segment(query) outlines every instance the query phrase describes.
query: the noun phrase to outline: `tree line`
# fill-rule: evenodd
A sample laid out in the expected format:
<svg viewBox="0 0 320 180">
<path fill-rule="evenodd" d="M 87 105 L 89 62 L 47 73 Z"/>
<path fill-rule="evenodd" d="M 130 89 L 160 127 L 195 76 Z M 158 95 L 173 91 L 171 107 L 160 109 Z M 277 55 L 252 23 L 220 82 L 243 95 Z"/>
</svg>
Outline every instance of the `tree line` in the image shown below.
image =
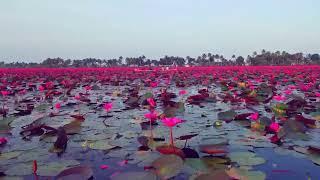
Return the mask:
<svg viewBox="0 0 320 180">
<path fill-rule="evenodd" d="M 0 67 L 5 68 L 14 68 L 37 67 L 106 67 L 129 66 L 137 67 L 146 66 L 183 66 L 187 65 L 192 66 L 239 66 L 250 65 L 254 66 L 265 65 L 297 65 L 320 64 L 320 54 L 311 54 L 295 53 L 291 54 L 287 52 L 283 51 L 270 52 L 270 51 L 263 50 L 259 53 L 255 52 L 254 51 L 252 55 L 248 55 L 245 60 L 245 57 L 233 55 L 229 60 L 222 55 L 210 53 L 204 53 L 197 57 L 192 57 L 166 56 L 157 60 L 147 58 L 143 55 L 138 57 L 128 57 L 124 58 L 121 56 L 118 58 L 108 59 L 104 59 L 88 58 L 76 60 L 57 58 L 48 58 L 43 61 L 39 63 L 33 62 L 28 63 L 24 62 L 17 62 L 5 63 L 4 61 L 0 61 Z"/>
</svg>

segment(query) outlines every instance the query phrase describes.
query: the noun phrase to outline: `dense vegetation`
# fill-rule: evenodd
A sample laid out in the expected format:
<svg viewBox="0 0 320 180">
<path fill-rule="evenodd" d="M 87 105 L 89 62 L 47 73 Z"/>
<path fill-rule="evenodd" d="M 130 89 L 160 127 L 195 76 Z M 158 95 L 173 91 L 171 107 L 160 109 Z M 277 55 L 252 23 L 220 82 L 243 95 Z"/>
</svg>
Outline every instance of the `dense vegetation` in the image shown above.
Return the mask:
<svg viewBox="0 0 320 180">
<path fill-rule="evenodd" d="M 320 54 L 311 54 L 295 53 L 291 54 L 287 52 L 283 51 L 270 52 L 263 49 L 259 55 L 256 51 L 252 55 L 248 55 L 245 60 L 245 58 L 241 56 L 232 55 L 231 59 L 227 59 L 222 55 L 210 53 L 205 53 L 195 58 L 188 56 L 186 58 L 182 57 L 174 56 L 166 56 L 158 60 L 146 58 L 144 55 L 137 57 L 128 57 L 124 58 L 121 56 L 116 59 L 98 59 L 94 58 L 76 59 L 75 60 L 58 58 L 48 58 L 40 63 L 30 62 L 32 63 L 20 62 L 14 62 L 10 63 L 0 62 L 0 67 L 10 67 L 8 68 L 17 67 L 85 67 L 105 67 L 128 66 L 168 66 L 173 65 L 182 66 L 186 65 L 195 66 L 216 66 L 251 65 L 255 66 L 260 65 L 294 65 L 301 64 L 305 65 L 312 64 L 320 64 Z"/>
</svg>

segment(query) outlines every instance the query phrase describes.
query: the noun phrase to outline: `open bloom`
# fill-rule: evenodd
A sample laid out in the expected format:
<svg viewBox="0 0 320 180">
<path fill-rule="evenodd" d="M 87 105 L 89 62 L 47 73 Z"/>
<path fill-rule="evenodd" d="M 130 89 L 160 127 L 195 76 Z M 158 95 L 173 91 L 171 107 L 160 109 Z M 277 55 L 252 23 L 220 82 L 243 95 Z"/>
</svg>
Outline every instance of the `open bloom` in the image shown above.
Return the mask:
<svg viewBox="0 0 320 180">
<path fill-rule="evenodd" d="M 42 92 L 42 90 L 43 92 L 45 88 L 41 85 L 38 87 L 38 90 Z"/>
<path fill-rule="evenodd" d="M 104 103 L 103 109 L 104 107 L 105 111 L 109 112 L 112 108 L 113 106 L 113 104 L 111 103 L 106 103 L 105 105 Z"/>
<path fill-rule="evenodd" d="M 249 118 L 250 119 L 254 121 L 258 120 L 259 117 L 259 113 L 254 113 L 250 115 Z"/>
<path fill-rule="evenodd" d="M 290 89 L 288 89 L 283 92 L 288 95 L 292 94 L 292 90 Z"/>
<path fill-rule="evenodd" d="M 59 110 L 61 108 L 61 104 L 60 103 L 56 103 L 55 106 L 55 108 Z"/>
<path fill-rule="evenodd" d="M 154 111 L 147 113 L 143 116 L 153 122 L 157 119 L 158 116 L 156 112 Z"/>
<path fill-rule="evenodd" d="M 2 96 L 4 96 L 4 97 L 8 95 L 10 93 L 7 91 L 1 91 Z"/>
<path fill-rule="evenodd" d="M 110 167 L 108 165 L 102 164 L 104 165 L 100 165 L 100 169 L 108 169 Z"/>
<path fill-rule="evenodd" d="M 271 131 L 276 132 L 278 132 L 280 127 L 278 123 L 274 122 L 272 123 L 271 123 L 269 127 Z"/>
<path fill-rule="evenodd" d="M 156 82 L 150 82 L 150 87 L 154 88 L 158 86 L 158 83 Z"/>
<path fill-rule="evenodd" d="M 7 139 L 3 137 L 0 137 L 0 145 L 6 144 L 7 143 Z"/>
<path fill-rule="evenodd" d="M 187 91 L 185 90 L 180 90 L 179 93 L 179 95 L 183 95 L 187 94 Z"/>
<path fill-rule="evenodd" d="M 92 87 L 88 85 L 89 86 L 86 86 L 84 87 L 86 91 L 92 90 Z"/>
<path fill-rule="evenodd" d="M 320 92 L 316 92 L 315 95 L 316 97 L 320 97 Z"/>
<path fill-rule="evenodd" d="M 75 95 L 75 97 L 73 97 L 77 100 L 80 100 L 81 99 L 80 95 Z"/>
<path fill-rule="evenodd" d="M 184 121 L 180 119 L 175 117 L 171 117 L 173 118 L 166 118 L 162 119 L 162 123 L 166 126 L 169 127 L 173 127 L 177 125 L 178 124 L 183 122 Z"/>
<path fill-rule="evenodd" d="M 280 95 L 277 95 L 273 96 L 273 99 L 277 101 L 284 101 L 286 98 L 284 96 Z"/>
</svg>

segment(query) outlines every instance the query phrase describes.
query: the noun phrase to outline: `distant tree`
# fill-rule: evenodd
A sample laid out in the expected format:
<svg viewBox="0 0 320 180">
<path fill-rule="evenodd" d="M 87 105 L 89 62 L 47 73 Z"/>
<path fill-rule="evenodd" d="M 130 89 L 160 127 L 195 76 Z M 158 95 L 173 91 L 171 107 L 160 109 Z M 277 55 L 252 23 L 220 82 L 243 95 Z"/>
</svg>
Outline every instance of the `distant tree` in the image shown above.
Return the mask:
<svg viewBox="0 0 320 180">
<path fill-rule="evenodd" d="M 237 57 L 236 62 L 236 64 L 241 66 L 244 65 L 245 65 L 245 61 L 243 57 L 242 56 L 238 56 L 240 57 Z"/>
<path fill-rule="evenodd" d="M 320 55 L 318 54 L 312 54 L 310 58 L 311 62 L 314 64 L 320 64 Z"/>
</svg>

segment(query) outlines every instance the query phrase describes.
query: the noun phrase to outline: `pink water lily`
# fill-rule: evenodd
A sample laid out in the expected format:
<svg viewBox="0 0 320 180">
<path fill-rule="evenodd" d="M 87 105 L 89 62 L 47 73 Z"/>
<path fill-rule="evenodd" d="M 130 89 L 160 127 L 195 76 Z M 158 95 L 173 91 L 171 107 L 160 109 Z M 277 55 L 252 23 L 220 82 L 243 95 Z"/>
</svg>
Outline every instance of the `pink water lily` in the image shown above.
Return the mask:
<svg viewBox="0 0 320 180">
<path fill-rule="evenodd" d="M 277 133 L 279 131 L 280 127 L 278 123 L 274 122 L 270 124 L 269 129 L 272 131 Z"/>
<path fill-rule="evenodd" d="M 179 95 L 183 95 L 187 94 L 187 91 L 185 90 L 180 90 L 179 93 Z"/>
<path fill-rule="evenodd" d="M 55 108 L 59 110 L 61 108 L 61 104 L 60 103 L 56 103 L 55 106 Z"/>
<path fill-rule="evenodd" d="M 315 95 L 316 97 L 320 97 L 320 92 L 316 92 Z"/>
<path fill-rule="evenodd" d="M 158 117 L 157 113 L 155 111 L 151 111 L 151 112 L 145 114 L 144 117 L 148 119 L 152 122 L 154 122 Z"/>
<path fill-rule="evenodd" d="M 7 139 L 4 137 L 0 137 L 0 145 L 3 145 L 7 143 Z"/>
<path fill-rule="evenodd" d="M 274 98 L 273 99 L 277 101 L 284 101 L 286 99 L 285 96 L 281 95 L 276 95 L 272 97 Z"/>
<path fill-rule="evenodd" d="M 292 94 L 292 90 L 290 89 L 288 89 L 283 92 L 287 95 L 288 95 Z"/>
<path fill-rule="evenodd" d="M 288 88 L 292 90 L 296 89 L 296 86 L 294 85 L 288 85 Z"/>
<path fill-rule="evenodd" d="M 2 96 L 4 96 L 4 97 L 8 95 L 9 95 L 9 91 L 1 91 Z"/>
<path fill-rule="evenodd" d="M 45 89 L 41 84 L 38 88 L 39 91 L 41 92 L 45 90 Z"/>
<path fill-rule="evenodd" d="M 80 95 L 76 95 L 75 94 L 74 99 L 79 100 L 81 99 L 81 96 Z"/>
<path fill-rule="evenodd" d="M 184 121 L 180 119 L 175 117 L 170 117 L 172 118 L 166 118 L 162 119 L 162 123 L 166 126 L 170 128 L 170 142 L 171 146 L 174 146 L 173 133 L 173 127 L 177 125 L 178 124 L 183 122 Z"/>
<path fill-rule="evenodd" d="M 89 86 L 86 86 L 84 87 L 86 91 L 92 90 L 92 87 L 88 85 Z"/>
<path fill-rule="evenodd" d="M 150 82 L 150 87 L 154 88 L 158 86 L 158 83 L 156 82 Z"/>
<path fill-rule="evenodd" d="M 104 169 L 102 170 L 107 169 L 110 167 L 108 165 L 102 164 L 104 165 L 100 165 L 100 169 Z"/>
<path fill-rule="evenodd" d="M 165 118 L 161 120 L 164 125 L 168 127 L 173 127 L 177 125 L 178 124 L 183 122 L 181 119 L 174 117 L 170 118 Z"/>
<path fill-rule="evenodd" d="M 112 103 L 107 103 L 105 104 L 104 104 L 103 108 L 104 108 L 106 112 L 108 112 L 112 109 L 113 105 Z"/>
<path fill-rule="evenodd" d="M 254 121 L 258 120 L 259 116 L 259 113 L 254 113 L 250 115 L 249 118 L 250 119 L 253 121 Z"/>
</svg>

